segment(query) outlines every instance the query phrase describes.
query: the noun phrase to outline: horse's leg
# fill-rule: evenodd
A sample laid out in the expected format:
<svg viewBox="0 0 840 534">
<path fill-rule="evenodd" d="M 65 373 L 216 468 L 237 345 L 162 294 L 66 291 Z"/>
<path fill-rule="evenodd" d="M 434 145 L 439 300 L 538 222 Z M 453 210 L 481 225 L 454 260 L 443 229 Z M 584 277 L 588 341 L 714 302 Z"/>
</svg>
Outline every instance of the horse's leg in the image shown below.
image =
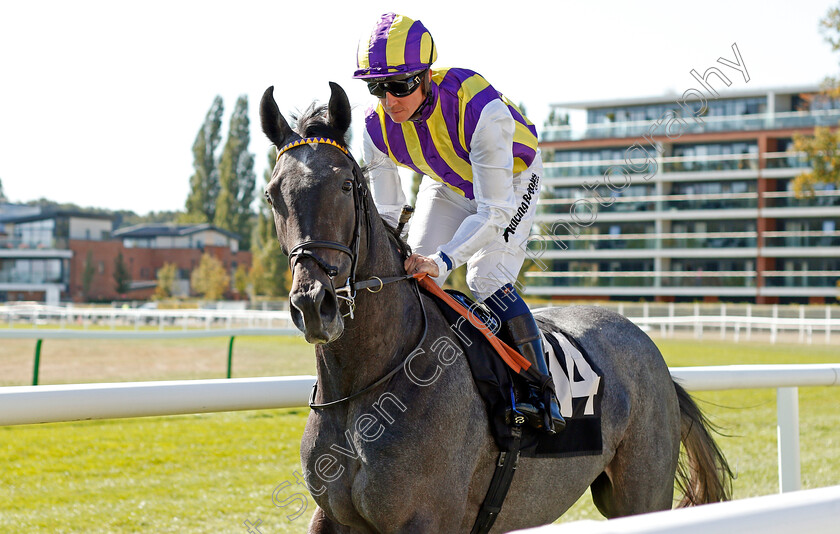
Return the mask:
<svg viewBox="0 0 840 534">
<path fill-rule="evenodd" d="M 316 507 L 315 511 L 310 522 L 308 530 L 308 534 L 349 534 L 353 531 L 347 527 L 339 524 L 330 519 L 320 507 Z"/>
<path fill-rule="evenodd" d="M 605 517 L 610 518 L 669 509 L 673 506 L 674 478 L 679 455 L 680 424 L 675 402 L 670 402 L 663 408 L 650 403 L 641 408 L 642 414 L 636 413 L 633 418 L 635 422 L 629 425 L 612 460 L 591 485 L 593 501 L 598 509 Z M 657 396 L 653 398 L 669 398 L 666 396 Z"/>
</svg>

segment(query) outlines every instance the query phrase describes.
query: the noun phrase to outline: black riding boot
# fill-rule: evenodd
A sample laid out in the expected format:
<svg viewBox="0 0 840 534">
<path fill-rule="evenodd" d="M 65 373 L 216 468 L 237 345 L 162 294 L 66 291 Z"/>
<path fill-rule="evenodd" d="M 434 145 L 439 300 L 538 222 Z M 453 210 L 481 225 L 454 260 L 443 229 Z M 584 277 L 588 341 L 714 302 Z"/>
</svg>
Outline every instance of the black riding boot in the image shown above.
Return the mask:
<svg viewBox="0 0 840 534">
<path fill-rule="evenodd" d="M 502 331 L 513 343 L 518 352 L 530 362 L 535 370 L 542 376 L 540 383 L 529 383 L 529 397 L 516 402 L 515 409 L 525 418 L 525 422 L 533 427 L 553 434 L 562 431 L 565 427 L 565 420 L 561 414 L 551 378 L 539 329 L 533 317 L 529 312 L 509 319 L 502 324 Z"/>
</svg>

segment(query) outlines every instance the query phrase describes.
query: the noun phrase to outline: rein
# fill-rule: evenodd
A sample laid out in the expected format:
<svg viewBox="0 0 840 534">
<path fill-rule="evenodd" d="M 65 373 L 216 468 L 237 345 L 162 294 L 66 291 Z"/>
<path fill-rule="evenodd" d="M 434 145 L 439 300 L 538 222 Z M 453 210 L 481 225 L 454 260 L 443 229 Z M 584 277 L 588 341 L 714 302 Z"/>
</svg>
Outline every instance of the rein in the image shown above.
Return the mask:
<svg viewBox="0 0 840 534">
<path fill-rule="evenodd" d="M 361 282 L 356 282 L 356 274 L 363 221 L 366 217 L 370 225 L 369 213 L 367 206 L 367 190 L 360 179 L 361 169 L 348 150 L 332 139 L 320 137 L 308 137 L 289 143 L 278 150 L 276 161 L 279 161 L 281 155 L 294 148 L 310 144 L 327 144 L 339 149 L 351 161 L 353 170 L 353 198 L 355 210 L 354 232 L 350 246 L 327 240 L 308 240 L 295 245 L 289 252 L 290 270 L 294 271 L 295 263 L 304 257 L 312 259 L 328 276 L 331 282 L 338 273 L 338 268 L 326 262 L 310 249 L 323 248 L 335 250 L 349 255 L 351 259 L 351 267 L 349 276 L 345 285 L 337 289 L 333 286 L 336 297 L 348 303 L 349 312 L 343 316 L 354 320 L 355 300 L 358 289 L 365 289 L 372 293 L 378 293 L 386 284 L 412 279 L 416 279 L 425 275 L 399 275 L 381 278 L 376 276 Z M 395 368 L 373 383 L 357 392 L 337 400 L 324 403 L 314 403 L 317 390 L 317 380 L 313 387 L 309 402 L 310 408 L 320 409 L 343 404 L 368 392 L 388 381 L 403 367 L 407 358 L 424 342 L 428 329 L 428 321 L 424 304 L 417 283 L 414 288 L 421 307 L 424 324 L 423 332 L 415 348 L 406 355 Z"/>
</svg>

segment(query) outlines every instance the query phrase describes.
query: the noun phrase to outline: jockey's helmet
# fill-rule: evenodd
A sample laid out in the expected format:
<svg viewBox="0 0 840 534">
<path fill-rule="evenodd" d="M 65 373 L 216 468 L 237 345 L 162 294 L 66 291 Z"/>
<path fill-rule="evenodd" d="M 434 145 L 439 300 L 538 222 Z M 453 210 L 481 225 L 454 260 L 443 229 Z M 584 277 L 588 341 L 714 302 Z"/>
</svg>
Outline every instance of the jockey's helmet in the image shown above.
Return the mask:
<svg viewBox="0 0 840 534">
<path fill-rule="evenodd" d="M 357 55 L 357 68 L 353 75 L 353 79 L 365 79 L 371 81 L 379 81 L 391 78 L 402 78 L 427 70 L 437 58 L 437 52 L 431 34 L 420 21 L 393 13 L 385 13 L 380 19 L 367 39 L 363 38 L 359 43 Z"/>
</svg>

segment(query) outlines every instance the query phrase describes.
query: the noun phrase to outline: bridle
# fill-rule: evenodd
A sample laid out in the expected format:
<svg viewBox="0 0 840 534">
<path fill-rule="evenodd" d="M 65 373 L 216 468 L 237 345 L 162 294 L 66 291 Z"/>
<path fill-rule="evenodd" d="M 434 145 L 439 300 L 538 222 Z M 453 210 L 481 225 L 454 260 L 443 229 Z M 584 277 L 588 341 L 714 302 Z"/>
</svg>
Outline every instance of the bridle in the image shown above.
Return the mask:
<svg viewBox="0 0 840 534">
<path fill-rule="evenodd" d="M 361 171 L 347 149 L 331 139 L 322 137 L 309 137 L 300 139 L 286 145 L 278 150 L 276 161 L 286 152 L 294 148 L 311 144 L 328 144 L 338 149 L 351 161 L 353 176 L 353 197 L 355 213 L 354 231 L 350 246 L 332 241 L 322 240 L 312 240 L 304 241 L 294 246 L 288 253 L 290 269 L 293 273 L 296 262 L 303 258 L 310 258 L 326 273 L 332 282 L 333 278 L 338 275 L 338 268 L 328 263 L 311 250 L 318 248 L 336 250 L 350 256 L 351 266 L 348 280 L 343 287 L 334 289 L 337 298 L 347 303 L 349 311 L 345 316 L 354 317 L 356 291 L 359 289 L 355 279 L 361 238 L 362 221 L 365 216 L 367 205 L 367 189 L 363 187 L 360 177 Z"/>
<path fill-rule="evenodd" d="M 337 242 L 325 240 L 309 240 L 300 243 L 291 248 L 288 255 L 290 270 L 294 271 L 295 264 L 302 258 L 310 258 L 327 274 L 331 282 L 338 273 L 338 268 L 328 263 L 311 250 L 320 248 L 336 250 L 350 256 L 351 266 L 348 278 L 344 286 L 337 288 L 333 286 L 336 297 L 348 305 L 348 312 L 342 315 L 354 319 L 355 301 L 358 290 L 365 289 L 376 294 L 387 284 L 411 278 L 408 274 L 382 278 L 375 276 L 368 280 L 360 282 L 356 282 L 356 276 L 363 221 L 367 220 L 369 227 L 368 206 L 368 189 L 364 187 L 359 166 L 347 149 L 331 139 L 320 137 L 300 138 L 278 150 L 276 161 L 279 161 L 280 156 L 291 149 L 309 144 L 328 144 L 338 149 L 351 161 L 353 177 L 353 197 L 355 213 L 354 232 L 349 246 Z"/>
<path fill-rule="evenodd" d="M 372 293 L 378 293 L 386 284 L 417 278 L 408 274 L 385 277 L 374 276 L 364 281 L 356 281 L 356 276 L 363 220 L 367 220 L 369 235 L 371 223 L 368 208 L 368 191 L 361 176 L 361 169 L 348 150 L 332 139 L 321 137 L 306 137 L 288 144 L 278 150 L 276 161 L 286 152 L 294 148 L 310 144 L 328 144 L 338 149 L 350 160 L 353 171 L 353 196 L 355 217 L 353 237 L 349 246 L 329 240 L 310 240 L 299 243 L 290 249 L 289 254 L 290 270 L 294 271 L 295 264 L 302 258 L 310 258 L 328 275 L 336 297 L 348 304 L 349 312 L 341 315 L 354 319 L 355 299 L 358 290 L 365 289 Z M 350 272 L 346 284 L 336 290 L 332 279 L 338 275 L 338 268 L 328 263 L 311 250 L 319 248 L 336 250 L 350 256 L 351 260 Z M 310 408 L 317 409 L 339 405 L 364 394 L 386 382 L 391 378 L 403 367 L 405 360 L 415 350 L 411 350 L 394 369 L 373 383 L 359 391 L 335 401 L 318 404 L 314 402 L 317 389 L 317 380 L 313 388 L 309 402 Z M 418 342 L 417 348 L 424 342 L 428 328 L 428 321 L 418 285 L 413 284 L 419 300 L 424 321 L 423 333 Z"/>
</svg>

